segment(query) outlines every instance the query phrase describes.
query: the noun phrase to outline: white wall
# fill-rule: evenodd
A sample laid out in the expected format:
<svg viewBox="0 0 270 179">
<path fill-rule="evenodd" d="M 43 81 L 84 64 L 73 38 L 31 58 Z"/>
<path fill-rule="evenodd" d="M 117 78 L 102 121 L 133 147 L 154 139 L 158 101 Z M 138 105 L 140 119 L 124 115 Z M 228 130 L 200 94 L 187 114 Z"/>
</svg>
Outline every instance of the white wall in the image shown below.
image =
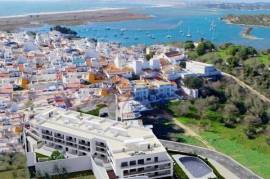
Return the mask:
<svg viewBox="0 0 270 179">
<path fill-rule="evenodd" d="M 92 170 L 91 158 L 88 156 L 78 156 L 80 157 L 66 159 L 56 160 L 41 162 L 36 163 L 35 166 L 37 172 L 39 172 L 43 177 L 47 172 L 50 176 L 58 173 L 54 171 L 57 166 L 60 170 L 64 168 L 69 172 L 67 173 L 77 172 L 79 171 Z"/>
<path fill-rule="evenodd" d="M 198 98 L 198 90 L 196 89 L 190 89 L 186 87 L 183 86 L 181 87 L 184 92 L 189 96 L 193 98 Z"/>
</svg>

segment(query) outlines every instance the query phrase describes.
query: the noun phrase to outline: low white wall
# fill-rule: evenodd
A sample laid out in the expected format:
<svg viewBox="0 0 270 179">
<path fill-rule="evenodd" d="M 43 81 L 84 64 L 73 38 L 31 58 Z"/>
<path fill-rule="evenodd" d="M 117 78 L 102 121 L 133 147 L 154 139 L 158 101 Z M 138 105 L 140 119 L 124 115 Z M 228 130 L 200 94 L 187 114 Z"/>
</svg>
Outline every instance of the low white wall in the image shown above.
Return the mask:
<svg viewBox="0 0 270 179">
<path fill-rule="evenodd" d="M 184 92 L 189 96 L 193 98 L 198 98 L 198 90 L 196 89 L 190 89 L 183 86 L 181 87 Z"/>
<path fill-rule="evenodd" d="M 77 172 L 79 171 L 92 170 L 92 166 L 90 157 L 88 156 L 79 156 L 81 157 L 72 158 L 57 160 L 47 161 L 43 162 L 39 162 L 35 164 L 36 172 L 42 176 L 43 176 L 47 173 L 50 175 L 54 175 L 59 173 L 63 173 L 63 168 L 65 168 L 68 173 Z M 59 172 L 55 169 L 59 168 Z"/>
</svg>

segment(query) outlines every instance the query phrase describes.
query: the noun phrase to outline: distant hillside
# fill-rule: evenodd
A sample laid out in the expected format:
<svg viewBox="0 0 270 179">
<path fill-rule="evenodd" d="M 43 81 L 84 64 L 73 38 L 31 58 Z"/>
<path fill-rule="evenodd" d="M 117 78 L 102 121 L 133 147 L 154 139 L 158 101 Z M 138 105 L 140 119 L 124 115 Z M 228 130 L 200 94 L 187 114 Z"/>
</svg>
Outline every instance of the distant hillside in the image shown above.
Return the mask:
<svg viewBox="0 0 270 179">
<path fill-rule="evenodd" d="M 270 15 L 265 15 L 261 14 L 263 15 L 229 15 L 223 18 L 226 22 L 236 24 L 252 25 L 269 26 L 270 26 Z"/>
<path fill-rule="evenodd" d="M 257 3 L 211 3 L 204 5 L 207 6 L 208 8 L 212 8 L 229 9 L 240 9 L 253 10 L 266 9 L 270 9 L 270 3 L 266 2 L 259 2 Z"/>
</svg>

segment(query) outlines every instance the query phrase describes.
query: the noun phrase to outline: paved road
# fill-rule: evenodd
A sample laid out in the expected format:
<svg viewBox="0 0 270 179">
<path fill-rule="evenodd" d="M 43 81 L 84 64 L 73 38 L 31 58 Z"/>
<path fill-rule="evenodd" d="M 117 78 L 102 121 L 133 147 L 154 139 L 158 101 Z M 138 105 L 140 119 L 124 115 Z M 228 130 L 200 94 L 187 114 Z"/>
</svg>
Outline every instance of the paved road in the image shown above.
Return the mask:
<svg viewBox="0 0 270 179">
<path fill-rule="evenodd" d="M 177 151 L 188 153 L 195 153 L 199 155 L 201 155 L 205 157 L 210 158 L 218 162 L 237 176 L 242 179 L 261 179 L 261 178 L 250 170 L 240 164 L 228 156 L 225 155 L 216 151 L 215 151 L 205 148 L 195 146 L 176 142 L 163 140 L 160 140 L 161 142 L 167 149 Z"/>
<path fill-rule="evenodd" d="M 247 89 L 252 93 L 259 97 L 262 101 L 270 103 L 270 99 L 265 96 L 256 90 L 254 89 L 253 88 L 242 81 L 240 80 L 236 77 L 230 74 L 223 72 L 222 71 L 222 75 L 226 76 L 233 79 L 234 80 L 242 87 Z"/>
</svg>

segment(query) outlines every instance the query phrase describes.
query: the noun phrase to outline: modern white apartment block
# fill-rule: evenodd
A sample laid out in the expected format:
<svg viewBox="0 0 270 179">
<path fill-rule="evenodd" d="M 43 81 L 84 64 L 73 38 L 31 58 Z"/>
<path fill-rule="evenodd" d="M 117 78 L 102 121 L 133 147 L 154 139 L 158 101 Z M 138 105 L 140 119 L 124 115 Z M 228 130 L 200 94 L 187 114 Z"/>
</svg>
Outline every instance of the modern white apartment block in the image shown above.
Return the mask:
<svg viewBox="0 0 270 179">
<path fill-rule="evenodd" d="M 173 168 L 172 161 L 166 150 L 155 136 L 150 129 L 112 120 L 79 113 L 62 109 L 51 107 L 53 108 L 43 108 L 35 109 L 36 115 L 29 121 L 29 125 L 24 130 L 26 154 L 29 167 L 36 170 L 41 170 L 39 173 L 52 172 L 52 165 L 65 165 L 62 167 L 67 167 L 68 172 L 72 172 L 85 169 L 92 169 L 97 179 L 102 179 L 109 178 L 106 172 L 101 174 L 104 171 L 109 171 L 114 173 L 114 178 L 135 178 L 141 176 L 148 178 L 164 178 L 173 176 Z M 54 150 L 58 150 L 64 154 L 65 159 L 42 162 L 37 160 L 36 153 L 49 155 Z"/>
<path fill-rule="evenodd" d="M 201 76 L 212 76 L 221 75 L 220 71 L 217 70 L 214 66 L 215 65 L 194 61 L 186 61 L 186 69 L 191 72 Z"/>
</svg>

